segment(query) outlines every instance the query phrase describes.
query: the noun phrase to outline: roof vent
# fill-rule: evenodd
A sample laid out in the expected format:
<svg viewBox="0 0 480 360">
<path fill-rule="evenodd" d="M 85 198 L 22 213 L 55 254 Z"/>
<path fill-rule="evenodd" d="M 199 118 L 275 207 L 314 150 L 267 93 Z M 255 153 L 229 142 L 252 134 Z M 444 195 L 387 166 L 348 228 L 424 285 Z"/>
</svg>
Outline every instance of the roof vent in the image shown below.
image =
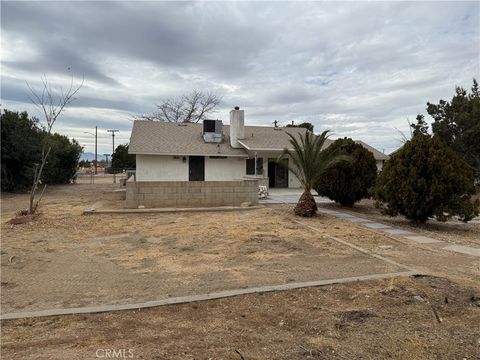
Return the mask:
<svg viewBox="0 0 480 360">
<path fill-rule="evenodd" d="M 235 110 L 240 110 L 240 107 L 239 106 L 235 106 L 234 109 Z"/>
<path fill-rule="evenodd" d="M 221 143 L 223 139 L 223 125 L 221 120 L 208 120 L 208 119 L 203 121 L 203 137 L 205 142 L 210 143 Z"/>
</svg>

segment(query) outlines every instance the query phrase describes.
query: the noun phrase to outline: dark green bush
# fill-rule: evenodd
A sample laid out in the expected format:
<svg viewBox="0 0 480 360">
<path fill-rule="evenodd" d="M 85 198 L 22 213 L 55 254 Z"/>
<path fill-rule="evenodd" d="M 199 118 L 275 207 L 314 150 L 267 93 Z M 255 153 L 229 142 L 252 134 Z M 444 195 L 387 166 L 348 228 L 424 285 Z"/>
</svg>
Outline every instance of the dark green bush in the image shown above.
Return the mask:
<svg viewBox="0 0 480 360">
<path fill-rule="evenodd" d="M 33 163 L 38 163 L 40 160 L 40 156 L 42 136 L 42 131 L 38 126 L 38 120 L 34 118 L 29 118 L 27 112 L 20 113 L 4 110 L 1 115 L 1 187 L 2 191 L 20 191 L 32 186 L 33 181 L 34 169 Z"/>
<path fill-rule="evenodd" d="M 124 170 L 129 169 L 136 169 L 136 156 L 132 154 L 128 154 L 128 144 L 122 144 L 118 145 L 112 157 L 112 165 L 113 169 L 117 170 L 122 169 Z"/>
<path fill-rule="evenodd" d="M 82 148 L 75 139 L 69 140 L 68 137 L 56 133 L 49 136 L 49 144 L 51 150 L 44 169 L 42 177 L 42 182 L 53 184 L 65 184 L 70 182 L 76 174 L 79 159 L 82 152 Z"/>
<path fill-rule="evenodd" d="M 49 136 L 39 125 L 37 119 L 28 117 L 26 112 L 21 113 L 5 110 L 1 113 L 1 191 L 23 191 L 32 187 L 35 165 L 41 162 L 41 149 L 44 141 L 48 141 L 51 150 L 45 166 L 42 178 L 42 183 L 69 183 L 75 174 L 82 147 L 74 140 L 70 140 L 65 136 L 56 133 Z"/>
<path fill-rule="evenodd" d="M 418 132 L 386 162 L 383 171 L 378 177 L 375 189 L 375 196 L 384 212 L 392 216 L 400 214 L 417 223 L 423 223 L 434 217 L 441 221 L 445 221 L 453 216 L 457 216 L 462 221 L 468 221 L 478 214 L 480 202 L 471 200 L 471 195 L 475 194 L 474 179 L 472 168 L 449 147 L 438 138 Z"/>
<path fill-rule="evenodd" d="M 350 161 L 341 161 L 326 170 L 321 179 L 316 185 L 315 189 L 319 195 L 327 197 L 344 206 L 351 206 L 356 202 L 364 198 L 369 197 L 369 189 L 374 186 L 377 174 L 376 162 L 372 153 L 359 144 L 348 138 L 335 140 L 329 147 L 322 151 L 322 156 L 330 156 L 330 154 L 343 154 L 350 157 Z"/>
</svg>

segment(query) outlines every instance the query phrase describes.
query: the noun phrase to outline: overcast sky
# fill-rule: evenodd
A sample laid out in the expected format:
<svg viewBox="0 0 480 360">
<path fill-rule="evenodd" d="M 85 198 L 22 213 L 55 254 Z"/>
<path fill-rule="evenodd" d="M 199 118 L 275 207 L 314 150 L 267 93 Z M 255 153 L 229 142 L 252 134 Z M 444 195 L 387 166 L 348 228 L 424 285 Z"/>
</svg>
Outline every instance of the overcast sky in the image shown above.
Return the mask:
<svg viewBox="0 0 480 360">
<path fill-rule="evenodd" d="M 190 2 L 1 2 L 1 107 L 13 110 L 27 110 L 31 115 L 41 116 L 29 103 L 26 81 L 34 88 L 39 87 L 41 75 L 45 73 L 52 84 L 66 87 L 72 75 L 79 81 L 84 76 L 85 82 L 76 101 L 58 121 L 53 130 L 77 139 L 87 152 L 93 152 L 93 137 L 82 132 L 99 127 L 99 153 L 111 153 L 111 139 L 105 130 L 113 128 L 120 129 L 115 143 L 128 142 L 133 114 L 151 113 L 161 99 L 197 89 L 214 92 L 222 97 L 222 104 L 214 117 L 228 122 L 228 111 L 236 105 L 244 109 L 246 124 L 272 125 L 274 119 L 282 123 L 309 121 L 315 125 L 315 132 L 331 129 L 336 137 L 347 136 L 362 140 L 388 153 L 399 146 L 401 137 L 396 129 L 408 132 L 407 118 L 413 121 L 418 113 L 425 113 L 426 102 L 451 99 L 456 84 L 470 89 L 473 77 L 479 78 L 480 40 L 479 2 L 326 2 L 258 2 L 254 3 Z"/>
</svg>

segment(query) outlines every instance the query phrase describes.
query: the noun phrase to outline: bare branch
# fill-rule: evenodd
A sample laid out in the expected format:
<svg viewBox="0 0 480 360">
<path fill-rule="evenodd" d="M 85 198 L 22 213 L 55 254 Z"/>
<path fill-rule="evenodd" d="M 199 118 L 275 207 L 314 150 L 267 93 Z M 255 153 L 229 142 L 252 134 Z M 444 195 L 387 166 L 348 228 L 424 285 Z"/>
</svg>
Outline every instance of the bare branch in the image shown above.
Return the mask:
<svg viewBox="0 0 480 360">
<path fill-rule="evenodd" d="M 46 74 L 41 77 L 42 87 L 41 95 L 35 91 L 27 81 L 27 86 L 31 94 L 29 97 L 32 103 L 43 112 L 45 119 L 47 136 L 44 139 L 41 152 L 41 163 L 36 165 L 32 187 L 30 193 L 29 213 L 32 214 L 36 211 L 42 197 L 44 189 L 39 200 L 35 204 L 35 195 L 42 176 L 43 170 L 48 158 L 51 148 L 48 144 L 50 135 L 53 127 L 57 119 L 65 110 L 67 106 L 71 104 L 74 99 L 75 101 L 75 96 L 84 84 L 84 78 L 82 78 L 82 82 L 75 88 L 72 75 L 68 91 L 65 93 L 61 87 L 58 96 L 49 83 Z"/>
<path fill-rule="evenodd" d="M 189 122 L 196 123 L 205 119 L 214 112 L 216 107 L 220 104 L 221 100 L 218 96 L 212 93 L 205 93 L 201 91 L 195 90 L 192 93 L 186 94 L 176 98 L 167 98 L 157 105 L 157 111 L 150 115 L 144 115 L 136 117 L 136 119 L 153 120 L 168 122 Z"/>
</svg>

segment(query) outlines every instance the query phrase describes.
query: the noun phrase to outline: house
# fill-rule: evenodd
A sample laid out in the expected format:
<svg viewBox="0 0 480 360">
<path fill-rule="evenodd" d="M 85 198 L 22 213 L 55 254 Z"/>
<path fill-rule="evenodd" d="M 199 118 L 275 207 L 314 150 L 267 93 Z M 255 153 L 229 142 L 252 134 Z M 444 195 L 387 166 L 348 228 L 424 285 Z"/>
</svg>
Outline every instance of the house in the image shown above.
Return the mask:
<svg viewBox="0 0 480 360">
<path fill-rule="evenodd" d="M 358 140 L 353 140 L 357 143 L 361 145 L 372 153 L 376 161 L 377 170 L 380 171 L 382 170 L 384 165 L 385 161 L 389 159 L 389 156 L 367 144 L 362 141 Z"/>
<path fill-rule="evenodd" d="M 221 120 L 206 120 L 202 123 L 172 123 L 138 120 L 134 122 L 128 153 L 136 155 L 136 182 L 205 181 L 227 181 L 255 179 L 271 188 L 297 188 L 302 185 L 293 173 L 277 161 L 285 148 L 291 148 L 288 133 L 296 137 L 304 135 L 307 130 L 303 128 L 283 127 L 244 126 L 244 111 L 236 107 L 230 111 L 230 125 L 223 125 Z M 381 170 L 383 163 L 388 157 L 365 143 L 357 141 L 372 152 L 377 162 L 377 168 Z M 334 141 L 329 139 L 327 146 Z"/>
</svg>

